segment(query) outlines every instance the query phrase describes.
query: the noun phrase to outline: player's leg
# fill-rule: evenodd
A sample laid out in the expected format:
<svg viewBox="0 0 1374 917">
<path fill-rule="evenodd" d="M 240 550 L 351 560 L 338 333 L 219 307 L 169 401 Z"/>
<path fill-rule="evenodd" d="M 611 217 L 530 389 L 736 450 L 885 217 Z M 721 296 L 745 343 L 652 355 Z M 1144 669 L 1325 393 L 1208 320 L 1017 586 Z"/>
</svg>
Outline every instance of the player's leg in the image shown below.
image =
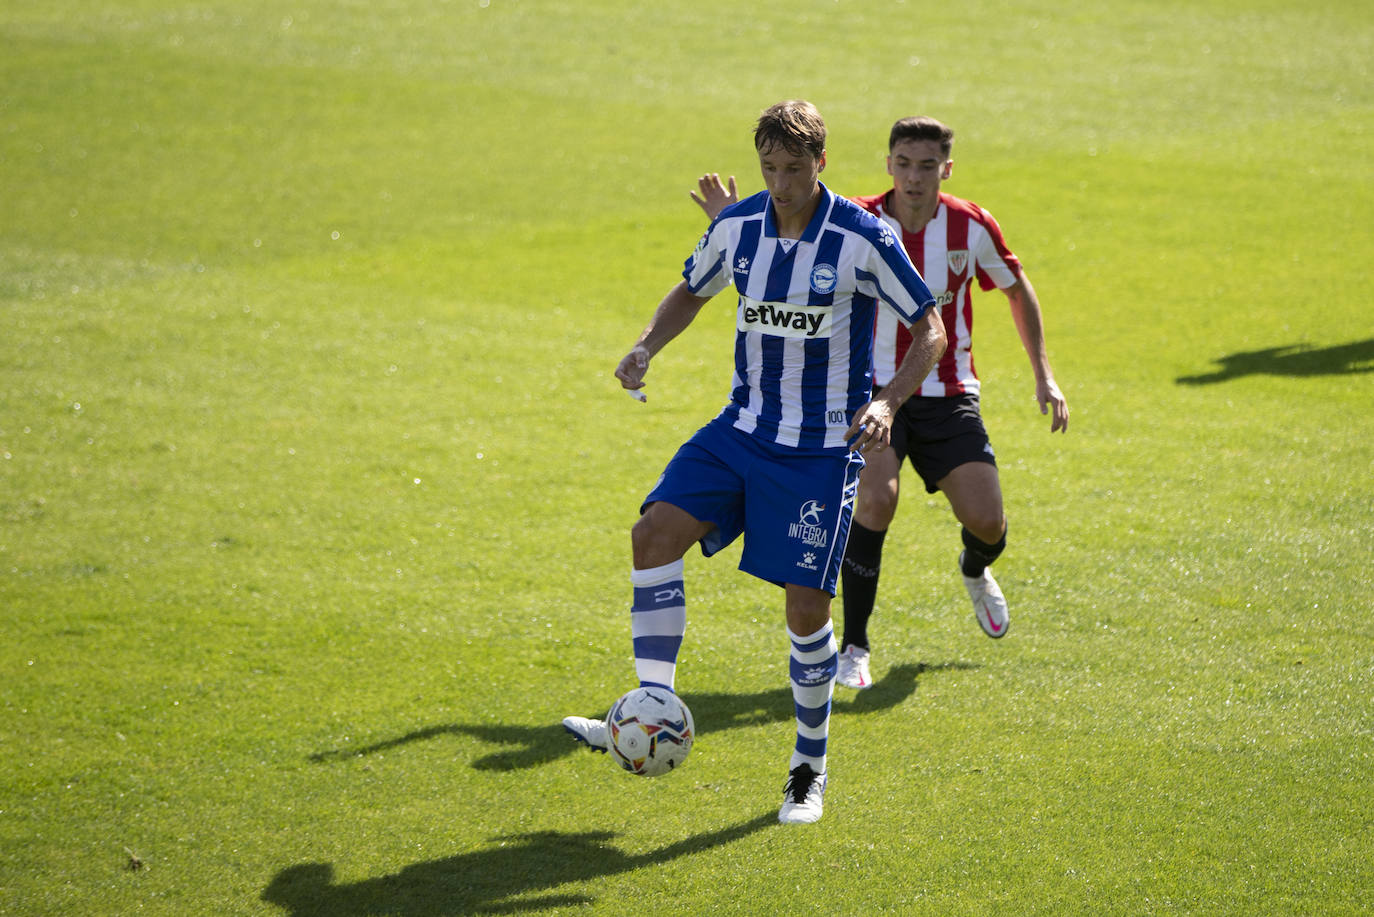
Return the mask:
<svg viewBox="0 0 1374 917">
<path fill-rule="evenodd" d="M 687 511 L 671 503 L 658 501 L 648 504 L 630 532 L 634 570 L 644 570 L 681 561 L 689 549 L 704 538 L 715 528 L 715 524 L 697 519 Z"/>
<path fill-rule="evenodd" d="M 938 482 L 939 489 L 944 492 L 956 517 L 961 524 L 964 549 L 960 556 L 959 565 L 980 625 L 989 636 L 1002 637 L 1010 624 L 1006 601 L 989 568 L 1005 549 L 1007 528 L 998 473 L 995 465 L 979 460 L 957 466 Z"/>
<path fill-rule="evenodd" d="M 890 448 L 868 454 L 860 479 L 855 508 L 841 573 L 843 618 L 843 639 L 837 679 L 840 684 L 857 689 L 867 689 L 873 683 L 869 671 L 870 647 L 867 626 L 875 605 L 884 541 L 898 504 L 900 481 L 901 454 Z"/>
<path fill-rule="evenodd" d="M 786 823 L 812 822 L 821 818 L 831 704 L 838 658 L 830 607 L 838 583 L 863 460 L 852 454 L 803 454 L 770 446 L 762 450 L 768 454 L 748 475 L 745 499 L 748 522 L 740 564 L 741 570 L 785 587 L 787 628 L 789 640 L 789 675 L 796 719 L 796 737 L 779 820 Z"/>
<path fill-rule="evenodd" d="M 636 672 L 642 686 L 657 685 L 674 691 L 676 663 L 686 628 L 686 602 L 683 578 L 683 557 L 696 542 L 708 556 L 732 541 L 742 531 L 744 479 L 736 468 L 748 466 L 747 457 L 739 452 L 736 438 L 726 436 L 716 423 L 706 425 L 678 450 L 644 503 L 631 535 L 633 559 L 633 599 L 631 619 Z"/>
<path fill-rule="evenodd" d="M 908 403 L 923 402 L 923 415 L 913 422 L 916 429 L 911 450 L 911 458 L 929 493 L 944 492 L 957 519 L 961 522 L 964 548 L 959 561 L 963 581 L 972 601 L 977 621 L 988 637 L 1002 637 L 1009 627 L 1006 602 L 988 567 L 1005 546 L 1005 521 L 995 455 L 983 423 L 977 394 L 968 394 L 946 398 L 912 398 Z"/>
<path fill-rule="evenodd" d="M 938 482 L 938 486 L 950 503 L 951 508 L 966 534 L 966 541 L 972 540 L 976 546 L 980 545 L 977 558 L 970 558 L 970 563 L 966 570 L 971 576 L 982 572 L 972 565 L 979 561 L 984 568 L 995 560 L 1004 545 L 998 545 L 1005 539 L 1006 525 L 999 474 L 996 465 L 984 462 L 968 462 L 954 468 Z"/>
<path fill-rule="evenodd" d="M 641 685 L 656 685 L 675 690 L 676 662 L 686 630 L 686 606 L 682 560 L 693 544 L 699 542 L 707 556 L 727 545 L 742 532 L 742 478 L 721 456 L 722 450 L 716 447 L 712 426 L 708 424 L 680 448 L 647 498 L 631 534 L 633 556 L 631 626 L 636 673 Z M 565 730 L 597 751 L 607 751 L 606 726 L 602 719 L 571 716 L 563 719 Z"/>
<path fill-rule="evenodd" d="M 809 823 L 820 819 L 823 809 L 829 724 L 838 656 L 830 614 L 831 593 L 814 587 L 786 584 L 786 611 L 790 649 L 789 667 L 795 711 L 797 732 L 779 819 L 786 823 Z"/>
<path fill-rule="evenodd" d="M 874 607 L 884 539 L 897 509 L 900 484 L 900 456 L 890 448 L 866 456 L 867 465 L 861 474 L 854 515 L 842 570 L 842 591 L 844 618 L 844 644 L 868 649 L 867 624 Z"/>
<path fill-rule="evenodd" d="M 631 609 L 631 633 L 636 674 L 641 686 L 658 686 L 674 691 L 676 663 L 686 631 L 686 606 L 683 558 L 692 545 L 711 534 L 717 526 L 699 520 L 674 504 L 659 501 L 649 504 L 632 530 L 634 565 L 631 575 L 633 598 Z M 563 718 L 563 726 L 573 737 L 597 751 L 604 752 L 608 749 L 607 727 L 602 719 L 576 716 Z"/>
<path fill-rule="evenodd" d="M 889 448 L 869 453 L 861 478 L 842 572 L 844 632 L 837 682 L 848 687 L 864 690 L 872 685 L 870 670 L 871 652 L 867 627 L 875 606 L 885 538 L 898 506 L 901 467 L 911 448 L 919 442 L 918 422 L 921 412 L 922 398 L 911 398 L 899 408 L 893 423 Z"/>
<path fill-rule="evenodd" d="M 660 501 L 648 506 L 632 530 L 634 567 L 632 571 L 633 601 L 631 609 L 631 628 L 636 671 L 641 686 L 658 686 L 674 690 L 676 662 L 686 630 L 686 602 L 683 574 L 683 558 L 692 545 L 704 538 L 715 528 L 714 524 L 701 521 L 679 507 Z"/>
</svg>

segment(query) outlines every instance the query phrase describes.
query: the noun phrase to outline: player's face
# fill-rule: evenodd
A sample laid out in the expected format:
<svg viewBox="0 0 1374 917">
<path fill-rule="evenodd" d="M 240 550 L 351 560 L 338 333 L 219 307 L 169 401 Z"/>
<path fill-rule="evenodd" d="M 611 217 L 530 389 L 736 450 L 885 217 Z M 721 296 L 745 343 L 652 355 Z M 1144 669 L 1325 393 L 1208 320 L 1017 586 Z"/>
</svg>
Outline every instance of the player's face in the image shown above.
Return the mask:
<svg viewBox="0 0 1374 917">
<path fill-rule="evenodd" d="M 759 150 L 759 160 L 763 179 L 774 207 L 777 219 L 781 222 L 804 216 L 817 199 L 820 191 L 818 183 L 820 173 L 825 167 L 825 155 L 816 158 L 807 153 L 794 154 L 778 145 Z"/>
<path fill-rule="evenodd" d="M 933 216 L 942 181 L 948 179 L 952 170 L 952 160 L 947 160 L 937 140 L 901 140 L 893 147 L 887 159 L 888 172 L 894 178 L 894 189 L 898 206 L 928 217 Z"/>
</svg>

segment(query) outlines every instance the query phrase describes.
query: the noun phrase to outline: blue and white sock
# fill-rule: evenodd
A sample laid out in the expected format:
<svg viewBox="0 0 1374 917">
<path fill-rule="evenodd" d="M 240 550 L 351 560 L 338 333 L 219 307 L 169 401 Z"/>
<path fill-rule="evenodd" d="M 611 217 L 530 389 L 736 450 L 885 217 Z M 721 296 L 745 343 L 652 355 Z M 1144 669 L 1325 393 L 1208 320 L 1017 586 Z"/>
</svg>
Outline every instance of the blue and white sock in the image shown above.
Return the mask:
<svg viewBox="0 0 1374 917">
<path fill-rule="evenodd" d="M 830 712 L 838 662 L 838 648 L 834 637 L 833 624 L 828 621 L 823 628 L 806 637 L 800 637 L 788 629 L 791 645 L 790 672 L 797 724 L 797 739 L 789 770 L 805 762 L 817 773 L 825 773 Z"/>
<path fill-rule="evenodd" d="M 684 561 L 680 559 L 670 564 L 631 572 L 634 591 L 631 623 L 636 672 L 641 686 L 657 686 L 674 690 L 676 661 L 685 635 L 686 621 L 685 594 L 683 577 Z"/>
</svg>

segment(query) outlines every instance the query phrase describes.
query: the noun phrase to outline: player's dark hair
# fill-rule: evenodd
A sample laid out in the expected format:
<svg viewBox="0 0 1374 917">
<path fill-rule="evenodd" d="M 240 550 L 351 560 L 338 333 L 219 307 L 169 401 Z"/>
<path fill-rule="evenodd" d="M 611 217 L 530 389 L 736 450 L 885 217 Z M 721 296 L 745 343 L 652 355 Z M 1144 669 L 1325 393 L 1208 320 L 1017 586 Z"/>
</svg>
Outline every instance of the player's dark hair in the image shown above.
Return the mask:
<svg viewBox="0 0 1374 917">
<path fill-rule="evenodd" d="M 909 117 L 898 120 L 892 127 L 889 139 L 889 152 L 893 149 L 897 143 L 908 140 L 939 142 L 943 156 L 948 159 L 952 148 L 954 131 L 938 120 L 928 117 Z"/>
<path fill-rule="evenodd" d="M 759 118 L 754 133 L 755 149 L 761 151 L 778 146 L 794 155 L 808 154 L 818 161 L 824 153 L 827 133 L 825 123 L 818 110 L 810 102 L 803 100 L 790 100 L 775 104 L 763 112 Z"/>
</svg>

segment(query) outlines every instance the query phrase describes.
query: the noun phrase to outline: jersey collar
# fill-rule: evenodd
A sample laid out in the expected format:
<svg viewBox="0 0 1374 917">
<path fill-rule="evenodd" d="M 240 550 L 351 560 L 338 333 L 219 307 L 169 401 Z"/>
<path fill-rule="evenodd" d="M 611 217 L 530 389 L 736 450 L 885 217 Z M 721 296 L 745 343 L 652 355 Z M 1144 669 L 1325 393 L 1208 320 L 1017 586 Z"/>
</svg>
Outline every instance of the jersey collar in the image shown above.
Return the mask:
<svg viewBox="0 0 1374 917">
<path fill-rule="evenodd" d="M 895 192 L 895 187 L 890 189 L 881 196 L 878 205 L 881 215 L 888 220 L 904 233 L 906 233 L 905 229 L 891 207 L 890 202 Z M 938 203 L 935 211 L 927 225 L 939 218 L 942 210 L 946 208 L 948 196 L 946 192 L 941 191 L 938 196 Z M 925 225 L 918 232 L 912 235 L 918 235 L 924 231 Z"/>
<path fill-rule="evenodd" d="M 821 191 L 821 198 L 814 214 L 803 233 L 800 242 L 814 243 L 819 237 L 822 227 L 828 218 L 834 203 L 834 194 L 822 183 L 818 183 Z M 764 219 L 764 236 L 774 238 L 778 237 L 773 205 L 768 201 L 765 208 Z"/>
</svg>

